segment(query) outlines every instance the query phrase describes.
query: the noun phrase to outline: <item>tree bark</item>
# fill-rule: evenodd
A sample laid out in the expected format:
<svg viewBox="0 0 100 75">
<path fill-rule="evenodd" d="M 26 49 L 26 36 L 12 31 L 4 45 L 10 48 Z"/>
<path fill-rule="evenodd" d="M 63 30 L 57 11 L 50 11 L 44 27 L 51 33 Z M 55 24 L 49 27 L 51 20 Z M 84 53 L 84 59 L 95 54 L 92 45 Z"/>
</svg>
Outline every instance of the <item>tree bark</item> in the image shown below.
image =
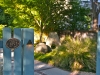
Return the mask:
<svg viewBox="0 0 100 75">
<path fill-rule="evenodd" d="M 98 27 L 98 13 L 99 13 L 97 9 L 97 4 L 98 0 L 91 0 L 92 6 L 93 19 L 93 26 L 92 27 L 93 31 L 97 31 Z"/>
<path fill-rule="evenodd" d="M 40 26 L 41 24 L 40 31 L 40 42 L 42 42 L 43 30 L 43 25 L 40 20 Z"/>
</svg>

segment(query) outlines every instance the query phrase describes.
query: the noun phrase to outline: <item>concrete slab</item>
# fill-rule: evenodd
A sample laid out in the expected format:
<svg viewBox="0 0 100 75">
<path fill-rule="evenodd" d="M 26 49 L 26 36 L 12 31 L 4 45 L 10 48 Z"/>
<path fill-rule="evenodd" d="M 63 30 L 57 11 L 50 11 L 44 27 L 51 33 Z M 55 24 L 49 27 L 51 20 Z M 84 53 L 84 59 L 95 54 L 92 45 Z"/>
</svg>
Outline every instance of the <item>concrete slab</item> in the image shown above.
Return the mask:
<svg viewBox="0 0 100 75">
<path fill-rule="evenodd" d="M 54 67 L 49 65 L 36 60 L 34 60 L 34 70 L 43 70 L 52 68 Z"/>
<path fill-rule="evenodd" d="M 35 72 L 34 71 L 34 75 L 41 75 L 39 73 Z"/>
<path fill-rule="evenodd" d="M 58 68 L 53 68 L 51 69 L 44 70 L 40 71 L 47 75 L 70 75 L 70 72 L 62 70 Z"/>
<path fill-rule="evenodd" d="M 36 60 L 34 60 L 34 66 L 35 74 L 33 75 L 96 75 L 96 73 L 88 72 L 81 72 L 83 71 L 79 72 L 76 71 L 74 72 L 65 71 L 63 70 L 49 65 Z"/>
<path fill-rule="evenodd" d="M 88 72 L 80 72 L 79 75 L 96 75 L 96 73 Z"/>
</svg>

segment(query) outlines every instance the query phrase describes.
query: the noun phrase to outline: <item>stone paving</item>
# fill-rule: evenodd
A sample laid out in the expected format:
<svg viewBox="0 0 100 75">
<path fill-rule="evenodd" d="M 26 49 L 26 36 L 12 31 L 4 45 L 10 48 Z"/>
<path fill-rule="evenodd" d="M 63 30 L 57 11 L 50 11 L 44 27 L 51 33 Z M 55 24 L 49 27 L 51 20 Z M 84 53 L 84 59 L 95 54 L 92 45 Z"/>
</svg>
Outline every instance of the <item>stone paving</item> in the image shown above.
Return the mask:
<svg viewBox="0 0 100 75">
<path fill-rule="evenodd" d="M 38 61 L 36 60 L 35 59 L 34 64 L 35 75 L 68 75 L 70 73 L 66 71 L 64 71 L 62 70 L 54 67 L 46 64 Z"/>
<path fill-rule="evenodd" d="M 78 71 L 73 72 L 65 71 L 60 69 L 46 64 L 36 60 L 34 62 L 34 67 L 35 71 L 34 75 L 95 75 L 95 73 L 87 72 L 76 72 Z"/>
</svg>

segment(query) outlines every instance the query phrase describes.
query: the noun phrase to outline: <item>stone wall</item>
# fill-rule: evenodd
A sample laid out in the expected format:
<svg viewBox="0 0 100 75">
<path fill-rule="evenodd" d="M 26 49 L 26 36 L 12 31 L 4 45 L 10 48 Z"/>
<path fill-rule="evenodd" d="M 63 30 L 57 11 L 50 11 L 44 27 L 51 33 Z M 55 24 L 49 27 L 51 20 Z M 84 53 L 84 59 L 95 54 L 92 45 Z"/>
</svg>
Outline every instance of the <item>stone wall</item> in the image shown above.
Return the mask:
<svg viewBox="0 0 100 75">
<path fill-rule="evenodd" d="M 67 35 L 68 37 L 68 35 L 74 37 L 72 38 L 77 39 L 81 40 L 86 38 L 97 39 L 97 32 L 93 31 L 77 31 L 73 32 L 69 31 L 63 31 L 65 32 L 60 32 L 59 34 L 61 43 Z"/>
<path fill-rule="evenodd" d="M 43 34 L 43 42 L 46 42 L 47 41 L 47 39 L 54 40 L 59 42 L 59 39 L 60 39 L 60 43 L 57 43 L 57 44 L 60 44 L 65 38 L 68 35 L 73 36 L 76 40 L 77 38 L 81 40 L 87 38 L 97 39 L 97 32 L 94 31 L 75 31 L 74 34 L 73 34 L 73 32 L 70 31 L 64 31 L 57 34 L 56 32 L 53 35 L 52 32 L 47 35 Z M 34 34 L 34 43 L 36 43 L 39 42 L 39 39 L 40 39 L 40 34 L 39 33 L 36 33 Z M 51 39 L 51 36 L 55 35 L 53 39 Z M 55 40 L 55 36 L 56 36 L 57 39 Z M 50 38 L 48 38 L 49 36 Z M 52 34 L 52 35 L 51 34 Z M 58 35 L 58 36 L 57 35 Z M 73 35 L 74 35 L 74 36 Z"/>
</svg>

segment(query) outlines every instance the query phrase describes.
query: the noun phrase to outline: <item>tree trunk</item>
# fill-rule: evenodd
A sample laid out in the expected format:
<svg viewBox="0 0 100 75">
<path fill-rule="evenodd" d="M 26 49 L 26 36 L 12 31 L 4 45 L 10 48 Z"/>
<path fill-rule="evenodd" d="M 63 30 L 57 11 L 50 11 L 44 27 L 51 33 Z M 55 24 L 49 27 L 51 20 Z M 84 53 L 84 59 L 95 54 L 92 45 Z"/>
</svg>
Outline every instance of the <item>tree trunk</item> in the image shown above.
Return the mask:
<svg viewBox="0 0 100 75">
<path fill-rule="evenodd" d="M 91 0 L 92 6 L 93 19 L 93 24 L 92 29 L 95 31 L 97 31 L 98 27 L 98 15 L 97 4 L 98 0 L 93 0 L 95 1 Z"/>
<path fill-rule="evenodd" d="M 43 25 L 41 23 L 40 32 L 40 42 L 42 42 L 43 30 Z"/>
</svg>

